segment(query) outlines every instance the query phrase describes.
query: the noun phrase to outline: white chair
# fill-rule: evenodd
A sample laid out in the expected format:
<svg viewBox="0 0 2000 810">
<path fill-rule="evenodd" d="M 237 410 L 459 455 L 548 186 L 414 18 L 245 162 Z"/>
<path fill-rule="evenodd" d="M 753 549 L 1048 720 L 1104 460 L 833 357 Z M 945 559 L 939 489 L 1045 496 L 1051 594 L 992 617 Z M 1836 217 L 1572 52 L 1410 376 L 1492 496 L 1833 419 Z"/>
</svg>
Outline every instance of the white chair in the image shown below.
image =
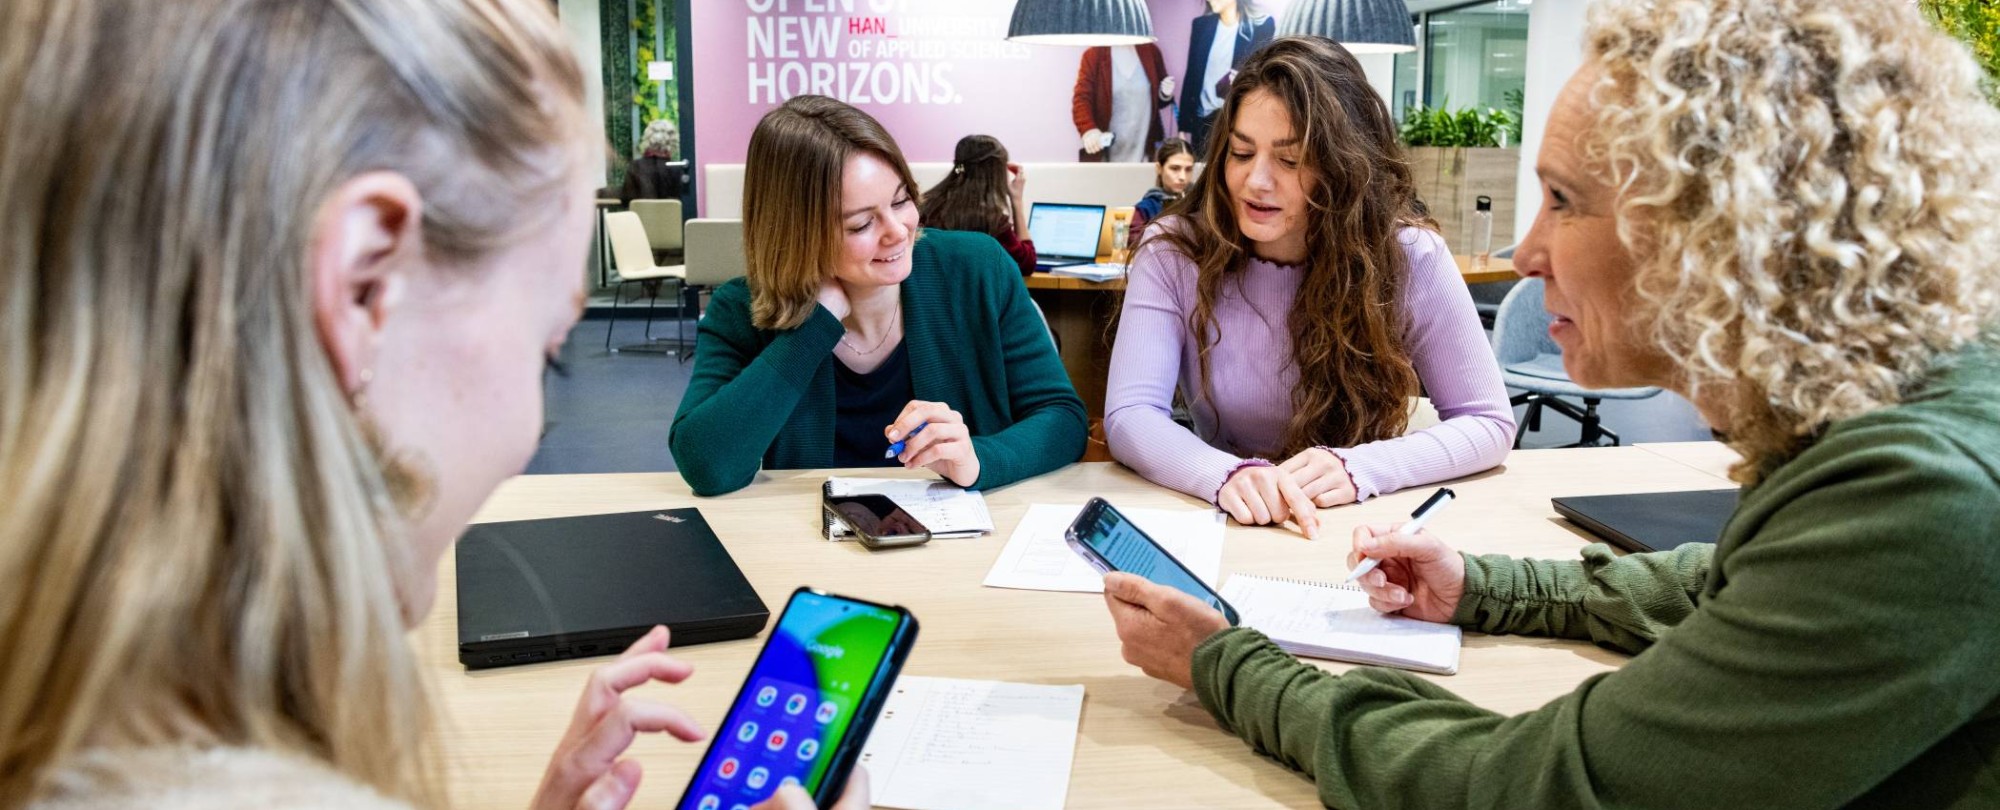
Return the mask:
<svg viewBox="0 0 2000 810">
<path fill-rule="evenodd" d="M 682 202 L 676 199 L 642 200 L 632 200 L 628 210 L 638 214 L 643 225 L 656 261 L 670 263 L 682 258 L 684 237 L 683 230 Z"/>
<path fill-rule="evenodd" d="M 680 339 L 680 346 L 685 347 L 685 297 L 678 294 L 685 286 L 685 265 L 660 266 L 655 264 L 651 245 L 639 215 L 629 211 L 608 213 L 605 218 L 607 234 L 616 263 L 618 276 L 611 316 L 607 328 L 606 349 L 614 353 L 643 347 L 652 350 L 650 329 L 660 281 L 674 281 L 676 293 L 677 335 Z M 627 283 L 645 283 L 649 293 L 649 302 L 645 335 L 649 343 L 617 348 L 611 346 L 612 331 L 615 326 L 617 309 Z"/>
</svg>

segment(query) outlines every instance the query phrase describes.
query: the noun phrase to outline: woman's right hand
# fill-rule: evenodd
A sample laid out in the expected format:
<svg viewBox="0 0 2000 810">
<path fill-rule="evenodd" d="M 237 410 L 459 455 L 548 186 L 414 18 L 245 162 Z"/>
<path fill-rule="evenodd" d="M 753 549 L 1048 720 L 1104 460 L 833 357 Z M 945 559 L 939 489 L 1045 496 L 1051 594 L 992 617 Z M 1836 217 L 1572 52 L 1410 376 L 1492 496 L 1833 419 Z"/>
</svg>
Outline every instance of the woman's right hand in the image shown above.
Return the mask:
<svg viewBox="0 0 2000 810">
<path fill-rule="evenodd" d="M 1295 520 L 1306 538 L 1318 538 L 1318 518 L 1315 506 L 1288 472 L 1275 466 L 1246 466 L 1238 469 L 1227 479 L 1217 496 L 1217 506 L 1242 525 L 1262 525 L 1281 524 L 1288 519 Z"/>
<path fill-rule="evenodd" d="M 1347 559 L 1350 571 L 1365 557 L 1380 560 L 1377 568 L 1359 578 L 1358 583 L 1369 597 L 1371 606 L 1378 611 L 1431 622 L 1448 622 L 1454 615 L 1463 596 L 1465 583 L 1465 562 L 1463 557 L 1438 537 L 1421 530 L 1413 536 L 1398 533 L 1395 525 L 1358 525 L 1353 532 L 1353 548 Z"/>
<path fill-rule="evenodd" d="M 704 733 L 687 714 L 667 705 L 626 697 L 627 690 L 654 681 L 678 684 L 692 674 L 692 666 L 665 654 L 669 638 L 668 629 L 660 625 L 629 647 L 618 659 L 593 671 L 568 727 L 553 756 L 531 806 L 537 810 L 617 810 L 628 805 L 641 780 L 642 769 L 637 759 L 620 758 L 639 733 L 664 731 L 681 740 L 691 742 L 703 739 Z"/>
<path fill-rule="evenodd" d="M 1022 199 L 1022 195 L 1025 185 L 1025 169 L 1020 163 L 1008 163 L 1007 167 L 1009 175 L 1008 184 L 1008 189 L 1011 199 L 1017 203 Z"/>
<path fill-rule="evenodd" d="M 838 319 L 844 320 L 851 311 L 851 304 L 845 291 L 836 278 L 829 276 L 823 281 L 817 297 L 818 303 L 827 309 Z"/>
</svg>

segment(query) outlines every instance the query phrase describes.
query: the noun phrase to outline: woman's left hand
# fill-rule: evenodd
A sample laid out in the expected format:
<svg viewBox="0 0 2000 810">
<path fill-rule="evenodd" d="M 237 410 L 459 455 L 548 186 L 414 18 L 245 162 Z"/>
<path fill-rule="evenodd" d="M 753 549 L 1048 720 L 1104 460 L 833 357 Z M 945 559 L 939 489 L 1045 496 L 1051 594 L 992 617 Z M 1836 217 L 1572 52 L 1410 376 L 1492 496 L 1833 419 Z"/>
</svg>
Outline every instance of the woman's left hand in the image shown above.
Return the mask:
<svg viewBox="0 0 2000 810">
<path fill-rule="evenodd" d="M 1113 573 L 1105 576 L 1103 583 L 1106 600 L 1122 645 L 1121 651 L 1125 661 L 1139 667 L 1148 675 L 1192 690 L 1192 655 L 1196 647 L 1210 636 L 1230 626 L 1222 614 L 1186 593 L 1128 573 Z"/>
<path fill-rule="evenodd" d="M 1279 468 L 1290 476 L 1316 507 L 1325 508 L 1354 503 L 1358 494 L 1341 458 L 1327 450 L 1315 447 L 1306 449 L 1280 464 Z"/>
<path fill-rule="evenodd" d="M 907 468 L 926 468 L 936 472 L 960 486 L 969 487 L 978 480 L 981 466 L 971 442 L 971 437 L 961 415 L 942 402 L 910 401 L 896 421 L 885 429 L 885 435 L 891 443 L 907 438 L 904 451 L 897 458 Z M 909 435 L 921 425 L 923 430 L 914 436 Z"/>
<path fill-rule="evenodd" d="M 1021 200 L 1025 184 L 1025 168 L 1019 163 L 1008 163 L 1007 168 L 1009 174 L 1008 189 L 1011 199 L 1017 201 Z"/>
</svg>

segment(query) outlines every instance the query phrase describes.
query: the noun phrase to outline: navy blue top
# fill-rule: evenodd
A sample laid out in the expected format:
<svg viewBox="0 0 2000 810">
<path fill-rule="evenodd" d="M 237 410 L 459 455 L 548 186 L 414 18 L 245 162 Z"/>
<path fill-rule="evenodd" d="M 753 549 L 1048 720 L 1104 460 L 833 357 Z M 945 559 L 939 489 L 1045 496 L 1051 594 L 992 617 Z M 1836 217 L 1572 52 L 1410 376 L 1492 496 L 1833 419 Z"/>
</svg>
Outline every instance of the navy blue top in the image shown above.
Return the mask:
<svg viewBox="0 0 2000 810">
<path fill-rule="evenodd" d="M 901 466 L 897 459 L 882 457 L 889 445 L 883 430 L 898 417 L 909 402 L 915 398 L 906 341 L 899 341 L 881 366 L 865 374 L 854 371 L 837 359 L 833 362 L 835 374 L 834 467 L 886 467 Z"/>
</svg>

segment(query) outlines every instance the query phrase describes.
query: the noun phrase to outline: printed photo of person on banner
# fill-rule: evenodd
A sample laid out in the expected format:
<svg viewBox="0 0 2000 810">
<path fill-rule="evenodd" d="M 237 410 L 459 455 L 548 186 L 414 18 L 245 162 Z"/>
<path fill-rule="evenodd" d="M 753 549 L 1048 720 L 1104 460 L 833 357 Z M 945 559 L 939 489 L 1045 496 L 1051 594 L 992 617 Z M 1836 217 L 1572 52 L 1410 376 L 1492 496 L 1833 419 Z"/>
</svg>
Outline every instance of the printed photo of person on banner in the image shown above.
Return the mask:
<svg viewBox="0 0 2000 810">
<path fill-rule="evenodd" d="M 1261 11 L 1253 0 L 1206 0 L 1210 12 L 1193 18 L 1183 85 L 1177 116 L 1181 135 L 1191 141 L 1196 154 L 1205 154 L 1207 137 L 1215 115 L 1219 111 L 1238 68 L 1257 50 L 1274 39 L 1275 19 Z"/>
<path fill-rule="evenodd" d="M 1083 51 L 1073 91 L 1072 116 L 1081 141 L 1078 162 L 1140 162 L 1149 160 L 1157 144 L 1165 137 L 1159 110 L 1170 105 L 1174 97 L 1175 79 L 1167 73 L 1161 51 L 1156 44 L 1146 43 L 1135 46 L 1094 46 Z"/>
</svg>

